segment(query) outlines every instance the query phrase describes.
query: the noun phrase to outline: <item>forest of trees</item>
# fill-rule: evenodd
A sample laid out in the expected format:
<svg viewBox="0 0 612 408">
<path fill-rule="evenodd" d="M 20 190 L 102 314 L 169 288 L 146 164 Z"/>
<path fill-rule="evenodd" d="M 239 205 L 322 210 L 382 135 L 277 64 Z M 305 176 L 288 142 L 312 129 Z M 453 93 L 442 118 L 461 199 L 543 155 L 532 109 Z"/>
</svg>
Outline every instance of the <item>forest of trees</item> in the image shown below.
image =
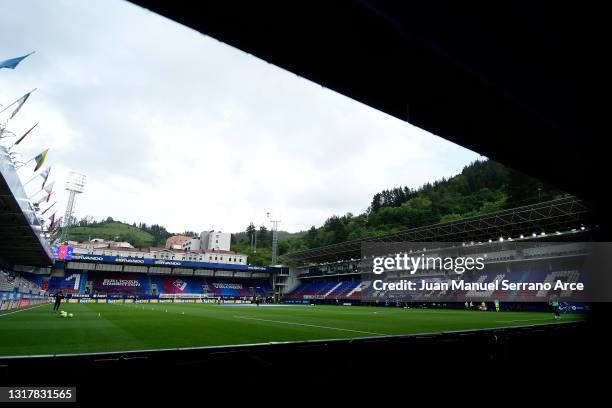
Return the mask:
<svg viewBox="0 0 612 408">
<path fill-rule="evenodd" d="M 453 177 L 426 184 L 417 189 L 401 186 L 376 193 L 365 213 L 358 215 L 348 213 L 342 216 L 332 215 L 320 228 L 312 227 L 303 235 L 298 237 L 288 237 L 279 243 L 279 254 L 318 247 L 366 237 L 388 234 L 411 228 L 451 221 L 560 197 L 565 193 L 528 176 L 490 160 L 478 160 L 464 167 L 461 173 Z"/>
<path fill-rule="evenodd" d="M 158 224 L 149 225 L 145 223 L 134 223 L 130 224 L 115 220 L 110 216 L 99 221 L 94 220 L 92 216 L 86 216 L 76 222 L 73 227 L 94 227 L 112 224 L 119 224 L 130 225 L 135 228 L 137 228 L 153 236 L 152 246 L 164 246 L 167 239 L 174 234 L 167 231 L 166 228 Z M 129 242 L 133 245 L 138 246 L 138 237 L 134 234 L 127 233 L 122 231 L 118 236 L 121 240 Z"/>
</svg>

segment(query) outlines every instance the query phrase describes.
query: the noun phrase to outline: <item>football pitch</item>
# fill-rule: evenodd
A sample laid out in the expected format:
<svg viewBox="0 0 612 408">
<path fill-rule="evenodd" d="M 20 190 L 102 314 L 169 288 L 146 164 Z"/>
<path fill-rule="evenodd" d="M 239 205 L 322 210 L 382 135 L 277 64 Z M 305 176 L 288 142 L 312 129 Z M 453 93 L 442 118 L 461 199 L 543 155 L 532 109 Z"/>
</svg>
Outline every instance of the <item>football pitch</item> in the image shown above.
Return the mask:
<svg viewBox="0 0 612 408">
<path fill-rule="evenodd" d="M 74 314 L 73 318 L 63 318 L 52 311 L 52 304 L 45 304 L 27 309 L 0 314 L 0 356 L 67 354 L 194 347 L 330 339 L 339 339 L 420 333 L 425 333 L 555 323 L 552 313 L 528 312 L 492 312 L 440 309 L 412 309 L 359 306 L 247 306 L 200 304 L 67 304 L 61 309 Z M 576 314 L 562 315 L 562 322 L 582 320 L 583 316 Z"/>
</svg>

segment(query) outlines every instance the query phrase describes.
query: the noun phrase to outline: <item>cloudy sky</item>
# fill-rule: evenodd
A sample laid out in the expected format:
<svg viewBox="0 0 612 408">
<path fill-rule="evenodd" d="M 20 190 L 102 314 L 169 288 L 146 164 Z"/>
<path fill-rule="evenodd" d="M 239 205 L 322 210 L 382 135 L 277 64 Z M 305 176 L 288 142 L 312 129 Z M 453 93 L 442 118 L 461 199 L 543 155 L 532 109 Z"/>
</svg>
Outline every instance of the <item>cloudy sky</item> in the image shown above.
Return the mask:
<svg viewBox="0 0 612 408">
<path fill-rule="evenodd" d="M 27 160 L 46 148 L 50 148 L 47 164 L 52 166 L 51 179 L 55 179 L 57 207 L 62 215 L 68 198 L 63 188 L 70 169 L 87 175 L 86 192 L 77 198 L 76 217 L 90 215 L 97 219 L 109 216 L 127 222 L 160 223 L 173 232 L 215 229 L 234 232 L 243 230 L 249 222 L 265 223 L 268 210 L 282 220 L 281 230 L 296 231 L 322 224 L 331 214 L 363 213 L 375 192 L 398 185 L 416 186 L 455 173 L 479 155 L 345 97 L 160 16 L 121 0 L 87 1 L 5 0 L 0 3 L 0 60 L 36 51 L 15 70 L 0 69 L 0 105 L 8 104 L 33 88 L 39 88 L 7 127 L 19 135 L 38 121 L 40 126 L 15 150 Z M 31 165 L 18 171 L 24 182 L 32 176 Z M 40 187 L 37 180 L 26 187 L 32 195 Z"/>
</svg>

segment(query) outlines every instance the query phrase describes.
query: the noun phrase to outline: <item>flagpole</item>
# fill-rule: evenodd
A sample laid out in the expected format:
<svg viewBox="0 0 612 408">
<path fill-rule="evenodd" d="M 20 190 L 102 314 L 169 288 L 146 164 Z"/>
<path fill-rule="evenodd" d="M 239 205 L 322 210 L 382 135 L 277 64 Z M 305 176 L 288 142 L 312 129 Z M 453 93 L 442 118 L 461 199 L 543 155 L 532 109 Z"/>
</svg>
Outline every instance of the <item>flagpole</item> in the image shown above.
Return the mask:
<svg viewBox="0 0 612 408">
<path fill-rule="evenodd" d="M 30 182 L 34 180 L 41 175 L 37 174 L 35 174 L 32 178 L 22 185 L 24 186 L 24 187 L 30 183 Z"/>
<path fill-rule="evenodd" d="M 51 167 L 48 167 L 39 173 L 34 175 L 32 178 L 22 185 L 24 186 L 24 187 L 34 180 L 38 177 L 43 177 L 44 180 L 42 188 L 44 189 L 44 185 L 45 185 L 48 178 Z M 46 175 L 44 177 L 43 175 L 45 171 L 48 171 Z"/>
<path fill-rule="evenodd" d="M 11 150 L 14 146 L 18 145 L 31 131 L 38 126 L 39 122 L 37 122 L 34 126 L 24 133 L 24 135 L 11 145 L 7 150 Z M 0 137 L 2 133 L 0 131 Z"/>
<path fill-rule="evenodd" d="M 23 162 L 20 166 L 16 168 L 18 170 L 25 166 L 31 162 L 35 160 L 35 158 L 33 158 L 27 161 L 28 162 Z"/>
<path fill-rule="evenodd" d="M 28 200 L 31 200 L 36 196 L 42 191 L 45 191 L 48 195 L 49 197 L 52 193 L 53 191 L 51 188 L 51 192 L 48 192 L 43 186 L 43 188 L 39 190 L 31 196 L 28 197 Z M 50 184 L 51 185 L 51 183 L 47 185 L 47 188 Z M 54 183 L 54 182 L 55 181 L 51 182 Z"/>
<path fill-rule="evenodd" d="M 28 197 L 28 200 L 31 200 L 36 196 L 42 191 L 44 191 L 44 188 L 37 191 L 37 192 L 32 195 L 33 196 Z"/>
<path fill-rule="evenodd" d="M 30 94 L 38 89 L 36 88 L 33 89 L 33 90 L 25 94 L 21 97 L 19 98 L 9 105 L 5 107 L 1 110 L 0 109 L 0 114 L 7 110 L 9 108 L 14 105 L 18 102 L 23 98 L 23 96 Z"/>
<path fill-rule="evenodd" d="M 41 215 L 43 215 L 57 203 L 57 201 L 53 203 L 42 212 Z"/>
</svg>

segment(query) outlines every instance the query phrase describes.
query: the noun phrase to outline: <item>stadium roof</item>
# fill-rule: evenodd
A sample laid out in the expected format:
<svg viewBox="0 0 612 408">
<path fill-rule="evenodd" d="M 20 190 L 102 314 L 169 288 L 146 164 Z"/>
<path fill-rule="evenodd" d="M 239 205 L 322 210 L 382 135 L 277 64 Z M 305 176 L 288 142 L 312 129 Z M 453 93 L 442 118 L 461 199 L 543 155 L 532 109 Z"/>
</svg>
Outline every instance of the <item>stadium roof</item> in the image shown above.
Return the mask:
<svg viewBox="0 0 612 408">
<path fill-rule="evenodd" d="M 290 259 L 300 262 L 322 262 L 361 258 L 362 242 L 456 242 L 485 241 L 511 237 L 516 238 L 522 235 L 549 233 L 579 229 L 590 222 L 590 212 L 584 202 L 574 197 L 567 197 L 552 201 L 520 207 L 456 221 L 409 229 L 393 234 L 382 236 L 366 238 L 292 253 L 287 255 Z"/>
<path fill-rule="evenodd" d="M 51 266 L 51 254 L 50 249 L 42 233 L 42 228 L 34 212 L 18 177 L 8 158 L 8 153 L 5 148 L 0 146 L 0 263 L 5 262 L 12 266 L 16 264 L 32 266 Z"/>
<path fill-rule="evenodd" d="M 608 205 L 586 181 L 608 173 L 608 152 L 598 130 L 604 116 L 592 114 L 598 101 L 588 93 L 600 89 L 609 73 L 599 69 L 607 48 L 605 12 L 597 7 L 567 3 L 510 2 L 498 3 L 441 2 L 337 1 L 246 2 L 233 0 L 218 2 L 170 2 L 162 0 L 130 0 L 135 3 L 352 98 L 554 185 L 587 200 L 593 210 L 602 209 L 598 217 L 608 216 Z"/>
</svg>

